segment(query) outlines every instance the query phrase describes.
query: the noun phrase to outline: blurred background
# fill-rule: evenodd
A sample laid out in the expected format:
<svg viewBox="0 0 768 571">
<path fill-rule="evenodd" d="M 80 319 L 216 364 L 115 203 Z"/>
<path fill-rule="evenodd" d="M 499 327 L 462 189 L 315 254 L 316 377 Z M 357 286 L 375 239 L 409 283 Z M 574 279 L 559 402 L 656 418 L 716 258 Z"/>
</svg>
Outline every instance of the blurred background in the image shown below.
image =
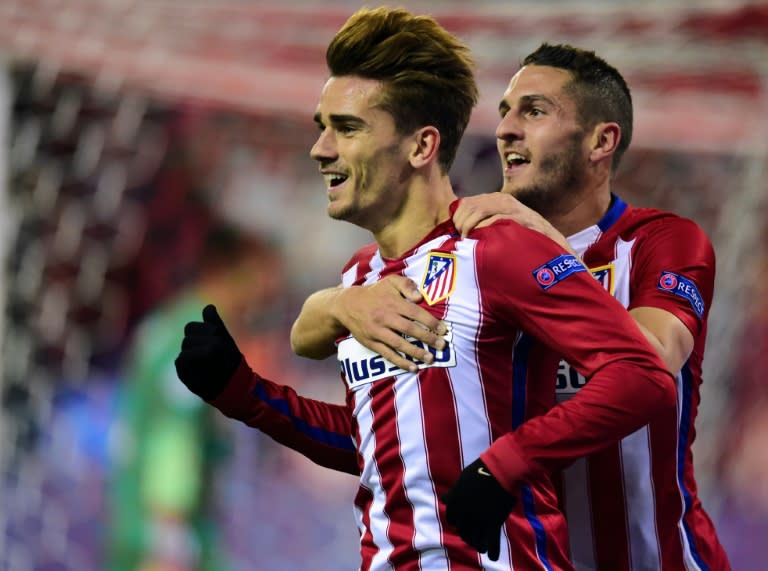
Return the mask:
<svg viewBox="0 0 768 571">
<path fill-rule="evenodd" d="M 307 294 L 337 283 L 342 263 L 369 235 L 351 225 L 326 219 L 324 185 L 307 153 L 317 133 L 311 119 L 325 77 L 324 48 L 360 1 L 164 0 L 3 0 L 0 4 L 0 375 L 0 571 L 340 570 L 357 568 L 357 540 L 351 505 L 356 479 L 323 470 L 265 437 L 214 414 L 184 390 L 173 369 L 183 327 L 208 301 L 216 302 L 254 368 L 313 397 L 342 403 L 343 390 L 334 361 L 310 362 L 290 355 L 287 332 Z M 635 137 L 618 175 L 616 190 L 635 205 L 661 207 L 695 219 L 712 237 L 718 256 L 717 288 L 711 313 L 703 395 L 694 450 L 701 495 L 737 571 L 761 570 L 768 559 L 768 387 L 762 374 L 768 353 L 768 2 L 690 0 L 513 2 L 489 1 L 405 1 L 395 4 L 430 14 L 469 43 L 477 59 L 482 97 L 452 174 L 460 196 L 493 191 L 501 182 L 493 135 L 499 98 L 523 56 L 547 40 L 596 50 L 627 77 L 636 105 Z"/>
</svg>

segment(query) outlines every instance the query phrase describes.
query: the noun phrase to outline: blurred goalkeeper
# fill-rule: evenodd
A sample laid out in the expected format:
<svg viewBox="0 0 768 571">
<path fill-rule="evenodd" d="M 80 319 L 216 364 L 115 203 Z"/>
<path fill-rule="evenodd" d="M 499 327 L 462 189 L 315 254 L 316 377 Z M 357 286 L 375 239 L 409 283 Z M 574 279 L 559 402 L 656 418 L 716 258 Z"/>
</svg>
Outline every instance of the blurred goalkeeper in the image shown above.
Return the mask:
<svg viewBox="0 0 768 571">
<path fill-rule="evenodd" d="M 342 271 L 343 288 L 386 290 L 397 275 L 419 283 L 421 322 L 440 334 L 440 346 L 399 365 L 341 329 L 332 332 L 325 355 L 336 352 L 347 389 L 346 407 L 299 398 L 290 388 L 273 383 L 251 371 L 213 305 L 205 308 L 202 322 L 189 322 L 176 366 L 180 378 L 189 388 L 227 415 L 257 428 L 323 465 L 360 475 L 360 487 L 354 503 L 360 532 L 361 570 L 441 570 L 571 569 L 565 524 L 550 475 L 583 455 L 593 453 L 655 420 L 667 426 L 676 422 L 673 379 L 626 310 L 599 285 L 575 256 L 546 236 L 507 219 L 462 237 L 452 218 L 459 206 L 448 173 L 478 94 L 467 48 L 428 17 L 383 8 L 354 14 L 330 43 L 326 56 L 331 75 L 323 89 L 315 116 L 320 133 L 311 153 L 326 181 L 330 215 L 370 230 L 376 241 L 355 253 Z M 590 381 L 571 400 L 555 406 L 554 381 L 561 355 Z M 614 142 L 601 138 L 595 158 L 609 157 Z M 412 343 L 425 347 L 409 329 Z"/>
</svg>

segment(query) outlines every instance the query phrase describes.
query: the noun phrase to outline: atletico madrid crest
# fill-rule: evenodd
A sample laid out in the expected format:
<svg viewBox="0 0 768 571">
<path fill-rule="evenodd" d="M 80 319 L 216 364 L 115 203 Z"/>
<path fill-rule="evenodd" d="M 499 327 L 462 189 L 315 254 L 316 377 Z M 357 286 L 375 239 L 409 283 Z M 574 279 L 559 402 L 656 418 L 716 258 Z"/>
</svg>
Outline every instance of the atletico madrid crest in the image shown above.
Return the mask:
<svg viewBox="0 0 768 571">
<path fill-rule="evenodd" d="M 613 296 L 615 292 L 615 268 L 613 263 L 609 263 L 609 264 L 593 268 L 589 268 L 591 275 Z"/>
<path fill-rule="evenodd" d="M 454 254 L 439 252 L 429 252 L 427 260 L 425 274 L 419 289 L 426 302 L 431 306 L 449 297 L 453 292 L 455 286 L 456 266 L 456 258 Z"/>
</svg>

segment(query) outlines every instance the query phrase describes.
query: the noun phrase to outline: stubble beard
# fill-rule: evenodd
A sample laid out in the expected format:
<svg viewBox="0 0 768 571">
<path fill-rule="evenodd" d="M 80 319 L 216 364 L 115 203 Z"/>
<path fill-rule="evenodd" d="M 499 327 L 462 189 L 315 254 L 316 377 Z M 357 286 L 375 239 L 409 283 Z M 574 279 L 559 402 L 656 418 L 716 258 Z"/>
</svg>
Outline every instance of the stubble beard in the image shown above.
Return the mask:
<svg viewBox="0 0 768 571">
<path fill-rule="evenodd" d="M 399 141 L 379 149 L 378 155 L 361 164 L 355 172 L 349 171 L 349 176 L 357 181 L 356 187 L 352 190 L 353 194 L 345 204 L 336 211 L 332 211 L 332 203 L 328 208 L 328 214 L 332 219 L 345 221 L 375 233 L 390 222 L 387 216 L 382 217 L 383 212 L 389 213 L 390 217 L 399 211 L 396 205 L 390 207 L 391 198 L 384 195 L 377 189 L 381 182 L 376 182 L 376 170 L 372 168 L 370 164 L 383 164 L 387 161 L 401 162 L 402 158 L 400 156 L 401 150 Z M 407 176 L 407 166 L 404 167 L 397 180 L 398 182 Z"/>
<path fill-rule="evenodd" d="M 544 156 L 541 160 L 538 174 L 531 185 L 502 190 L 513 196 L 523 204 L 546 218 L 554 216 L 566 209 L 565 199 L 569 196 L 577 193 L 584 179 L 580 142 L 580 138 L 572 141 L 571 145 L 561 153 L 554 153 Z"/>
</svg>

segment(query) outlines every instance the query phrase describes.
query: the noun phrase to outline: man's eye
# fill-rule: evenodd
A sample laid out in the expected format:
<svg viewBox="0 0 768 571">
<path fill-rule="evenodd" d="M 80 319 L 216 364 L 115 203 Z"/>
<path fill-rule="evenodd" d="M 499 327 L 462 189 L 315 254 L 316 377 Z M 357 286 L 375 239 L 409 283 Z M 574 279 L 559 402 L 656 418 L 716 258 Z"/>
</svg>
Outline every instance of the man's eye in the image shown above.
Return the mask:
<svg viewBox="0 0 768 571">
<path fill-rule="evenodd" d="M 535 108 L 533 108 L 529 109 L 528 114 L 535 117 L 539 116 L 544 114 L 544 111 L 542 109 L 533 107 Z"/>
</svg>

